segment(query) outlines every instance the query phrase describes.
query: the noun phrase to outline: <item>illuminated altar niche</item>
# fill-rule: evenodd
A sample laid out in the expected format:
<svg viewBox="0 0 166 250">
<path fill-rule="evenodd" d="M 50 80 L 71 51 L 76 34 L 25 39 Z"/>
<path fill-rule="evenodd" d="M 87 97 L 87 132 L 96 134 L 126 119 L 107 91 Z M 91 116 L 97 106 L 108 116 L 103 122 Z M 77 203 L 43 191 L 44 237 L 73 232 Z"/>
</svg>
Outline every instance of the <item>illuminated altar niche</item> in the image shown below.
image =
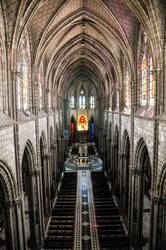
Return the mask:
<svg viewBox="0 0 166 250">
<path fill-rule="evenodd" d="M 88 129 L 88 124 L 86 119 L 83 114 L 82 116 L 81 114 L 81 116 L 78 122 L 78 128 L 77 126 L 78 130 L 79 131 L 87 131 Z"/>
</svg>

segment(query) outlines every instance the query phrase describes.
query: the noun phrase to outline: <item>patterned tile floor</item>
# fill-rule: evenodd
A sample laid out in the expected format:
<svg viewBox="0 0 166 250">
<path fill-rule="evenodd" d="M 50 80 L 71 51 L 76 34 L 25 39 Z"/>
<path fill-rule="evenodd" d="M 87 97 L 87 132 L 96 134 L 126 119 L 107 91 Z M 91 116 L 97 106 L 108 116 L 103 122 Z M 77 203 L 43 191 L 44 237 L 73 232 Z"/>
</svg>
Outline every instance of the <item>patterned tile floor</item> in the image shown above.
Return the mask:
<svg viewBox="0 0 166 250">
<path fill-rule="evenodd" d="M 96 225 L 95 214 L 93 199 L 92 186 L 91 179 L 91 175 L 89 170 L 81 170 L 77 171 L 77 196 L 76 217 L 75 222 L 76 228 L 74 250 L 98 250 L 100 249 L 99 245 L 98 240 L 97 230 L 95 226 Z"/>
</svg>

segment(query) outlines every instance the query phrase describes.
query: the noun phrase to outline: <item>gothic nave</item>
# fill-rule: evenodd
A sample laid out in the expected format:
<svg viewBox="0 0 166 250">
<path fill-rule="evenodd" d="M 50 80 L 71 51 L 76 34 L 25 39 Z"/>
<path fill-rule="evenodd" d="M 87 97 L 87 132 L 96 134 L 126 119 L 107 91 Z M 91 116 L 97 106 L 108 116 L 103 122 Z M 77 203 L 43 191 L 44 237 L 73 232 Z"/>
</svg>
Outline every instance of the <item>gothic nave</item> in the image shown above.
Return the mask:
<svg viewBox="0 0 166 250">
<path fill-rule="evenodd" d="M 107 250 L 166 250 L 166 86 L 166 0 L 161 0 L 0 0 L 0 250 L 36 250 L 40 249 Z"/>
</svg>

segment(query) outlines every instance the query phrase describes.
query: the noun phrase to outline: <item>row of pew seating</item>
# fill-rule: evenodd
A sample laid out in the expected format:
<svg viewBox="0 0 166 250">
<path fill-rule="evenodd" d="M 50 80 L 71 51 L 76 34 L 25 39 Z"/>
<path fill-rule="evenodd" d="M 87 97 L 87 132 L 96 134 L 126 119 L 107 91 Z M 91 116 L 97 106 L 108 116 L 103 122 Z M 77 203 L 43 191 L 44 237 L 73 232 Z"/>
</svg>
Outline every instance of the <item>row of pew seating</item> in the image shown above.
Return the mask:
<svg viewBox="0 0 166 250">
<path fill-rule="evenodd" d="M 64 175 L 59 193 L 58 194 L 57 199 L 54 206 L 52 211 L 52 215 L 50 218 L 46 233 L 45 248 L 43 249 L 62 249 L 71 250 L 73 246 L 74 234 L 74 221 L 75 211 L 76 195 L 77 177 L 77 173 L 71 172 L 73 173 L 66 173 L 65 171 Z"/>
<path fill-rule="evenodd" d="M 126 229 L 126 227 L 123 221 L 122 216 L 120 216 L 117 203 L 114 196 L 110 190 L 109 185 L 108 187 L 107 181 L 104 175 L 104 172 L 93 172 L 91 173 L 92 179 L 93 190 L 95 209 L 96 213 L 96 217 L 98 232 L 99 240 L 101 247 L 102 250 L 124 250 L 129 249 L 128 233 Z"/>
</svg>

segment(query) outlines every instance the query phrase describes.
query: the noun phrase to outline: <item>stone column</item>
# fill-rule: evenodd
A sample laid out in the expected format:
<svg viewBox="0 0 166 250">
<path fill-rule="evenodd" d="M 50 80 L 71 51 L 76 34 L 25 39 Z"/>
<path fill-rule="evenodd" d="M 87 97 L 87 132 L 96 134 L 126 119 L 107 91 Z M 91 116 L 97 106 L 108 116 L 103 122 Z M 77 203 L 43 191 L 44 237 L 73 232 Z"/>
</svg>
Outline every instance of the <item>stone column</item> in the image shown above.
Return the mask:
<svg viewBox="0 0 166 250">
<path fill-rule="evenodd" d="M 5 232 L 6 242 L 6 246 L 8 250 L 27 250 L 27 243 L 25 229 L 24 211 L 23 206 L 24 208 L 23 202 L 23 198 L 18 197 L 18 198 L 14 200 L 4 201 L 0 201 L 4 210 L 5 224 Z"/>
<path fill-rule="evenodd" d="M 149 250 L 157 250 L 157 245 L 158 245 L 157 243 L 158 241 L 157 236 L 159 235 L 157 235 L 159 219 L 159 212 L 160 202 L 160 198 L 158 196 L 152 195 L 151 204 L 151 218 L 150 233 L 150 237 Z M 160 239 L 161 241 L 161 238 Z"/>
<path fill-rule="evenodd" d="M 134 239 L 135 229 L 135 178 L 136 180 L 135 175 L 135 168 L 130 168 L 130 178 L 129 195 L 129 212 L 128 216 L 129 220 L 129 231 L 130 243 L 131 245 Z"/>
<path fill-rule="evenodd" d="M 137 200 L 137 215 L 136 228 L 135 237 L 136 245 L 139 245 L 139 243 L 141 247 L 142 243 L 142 239 L 143 240 L 142 236 L 142 232 L 143 216 L 143 205 L 144 189 L 142 181 L 143 175 L 143 171 L 141 170 L 136 170 L 136 173 L 135 171 L 137 182 L 136 180 L 137 186 L 134 188 L 137 188 L 137 194 L 138 194 L 136 198 Z"/>
<path fill-rule="evenodd" d="M 126 194 L 129 198 L 129 186 L 130 176 L 127 176 L 127 167 L 128 169 L 127 160 L 127 156 L 125 153 L 123 156 L 123 164 L 122 162 L 123 166 L 122 167 L 123 171 L 123 175 L 122 177 L 123 179 L 122 184 L 123 182 L 122 191 L 122 195 L 123 199 L 122 204 L 122 210 L 125 214 L 126 212 L 126 201 L 128 204 L 129 200 L 126 200 Z M 128 190 L 127 188 L 128 186 Z M 128 191 L 128 195 L 127 193 Z"/>
<path fill-rule="evenodd" d="M 117 193 L 118 188 L 117 190 L 118 180 L 118 166 L 119 162 L 118 161 L 119 157 L 118 152 L 118 145 L 114 145 L 114 152 L 113 150 L 114 156 L 114 164 L 113 162 L 114 173 L 113 171 L 114 175 L 113 177 L 114 179 L 114 189 Z"/>
<path fill-rule="evenodd" d="M 24 209 L 24 196 L 21 198 L 17 198 L 19 199 L 14 200 L 14 207 L 16 219 L 16 229 L 15 229 L 17 232 L 18 248 L 16 249 L 21 250 L 27 249 L 27 243 L 25 227 L 26 225 L 25 226 Z"/>
<path fill-rule="evenodd" d="M 52 162 L 52 187 L 53 191 L 52 189 L 54 196 L 56 192 L 56 171 L 55 156 L 55 150 L 56 148 L 54 144 L 52 144 L 51 147 Z"/>
<path fill-rule="evenodd" d="M 103 145 L 104 143 L 103 148 L 103 155 L 104 167 L 104 171 L 106 171 L 106 166 L 107 162 L 106 158 L 107 158 L 106 152 L 107 154 L 106 147 L 106 134 L 103 135 L 104 140 Z"/>
<path fill-rule="evenodd" d="M 44 178 L 48 178 L 45 181 L 45 187 L 46 203 L 46 207 L 47 215 L 50 215 L 51 211 L 51 200 L 50 185 L 50 175 L 49 160 L 50 158 L 48 154 L 45 154 L 43 158 L 44 164 L 44 176 L 45 174 Z"/>
<path fill-rule="evenodd" d="M 113 180 L 114 176 L 114 145 L 112 140 L 111 145 L 111 180 Z"/>
<path fill-rule="evenodd" d="M 150 239 L 149 250 L 165 250 L 166 248 L 166 199 L 160 198 L 159 196 L 155 195 L 152 196 L 151 213 L 151 224 Z"/>
<path fill-rule="evenodd" d="M 143 184 L 142 186 L 143 171 L 141 170 L 135 169 L 131 171 L 134 173 L 134 176 L 132 176 L 132 187 L 130 187 L 132 190 L 131 201 L 131 213 L 129 219 L 130 225 L 131 243 L 135 250 L 137 250 L 142 249 L 143 243 L 142 231 L 143 215 Z"/>
<path fill-rule="evenodd" d="M 30 228 L 31 232 L 30 234 L 31 238 L 30 239 L 31 247 L 34 248 L 38 248 L 40 245 L 40 236 L 41 230 L 39 226 L 39 221 L 41 218 L 41 205 L 39 201 L 40 194 L 38 193 L 40 192 L 38 182 L 37 174 L 36 170 L 33 170 L 28 173 L 30 177 L 31 184 L 31 188 L 30 193 L 28 196 L 30 195 L 30 199 L 32 199 L 31 204 L 29 204 L 30 214 L 29 212 L 30 222 Z M 43 220 L 43 217 L 42 218 Z"/>
<path fill-rule="evenodd" d="M 111 145 L 111 138 L 109 138 L 108 143 L 109 147 L 108 148 L 108 178 L 110 178 L 110 173 L 111 167 L 110 167 L 112 163 L 112 153 L 111 148 L 112 150 Z"/>
<path fill-rule="evenodd" d="M 119 169 L 120 167 L 119 175 L 120 173 L 119 180 L 119 186 L 120 184 L 119 188 L 120 192 L 119 194 L 120 202 L 120 209 L 123 214 L 124 202 L 125 204 L 124 200 L 124 196 L 125 192 L 124 191 L 125 185 L 123 185 L 125 179 L 124 178 L 124 165 L 125 167 L 124 161 L 125 157 L 124 153 L 121 153 L 119 154 L 120 158 Z"/>
<path fill-rule="evenodd" d="M 5 231 L 7 249 L 11 250 L 15 250 L 16 248 L 22 250 L 19 247 L 19 239 L 17 242 L 15 236 L 16 232 L 14 227 L 15 223 L 15 219 L 13 215 L 14 213 L 13 208 L 13 201 L 4 201 L 3 203 L 5 215 L 6 224 Z"/>
<path fill-rule="evenodd" d="M 162 222 L 162 233 L 161 240 L 162 238 L 161 243 L 161 249 L 164 250 L 166 249 L 166 198 L 162 198 L 161 200 L 161 204 L 162 216 L 160 214 L 159 221 L 161 218 Z M 161 241 L 160 240 L 160 232 L 158 229 L 157 242 Z M 157 250 L 157 248 L 155 249 L 156 250 Z M 158 247 L 158 245 L 156 246 Z"/>
<path fill-rule="evenodd" d="M 37 218 L 39 219 L 37 221 L 36 219 L 36 224 L 38 232 L 37 235 L 38 246 L 41 247 L 44 245 L 44 220 L 43 220 L 44 218 L 42 206 L 43 204 L 42 205 L 41 190 L 41 169 L 36 169 L 36 185 L 37 203 L 38 207 L 36 207 L 36 213 L 38 214 Z"/>
</svg>

